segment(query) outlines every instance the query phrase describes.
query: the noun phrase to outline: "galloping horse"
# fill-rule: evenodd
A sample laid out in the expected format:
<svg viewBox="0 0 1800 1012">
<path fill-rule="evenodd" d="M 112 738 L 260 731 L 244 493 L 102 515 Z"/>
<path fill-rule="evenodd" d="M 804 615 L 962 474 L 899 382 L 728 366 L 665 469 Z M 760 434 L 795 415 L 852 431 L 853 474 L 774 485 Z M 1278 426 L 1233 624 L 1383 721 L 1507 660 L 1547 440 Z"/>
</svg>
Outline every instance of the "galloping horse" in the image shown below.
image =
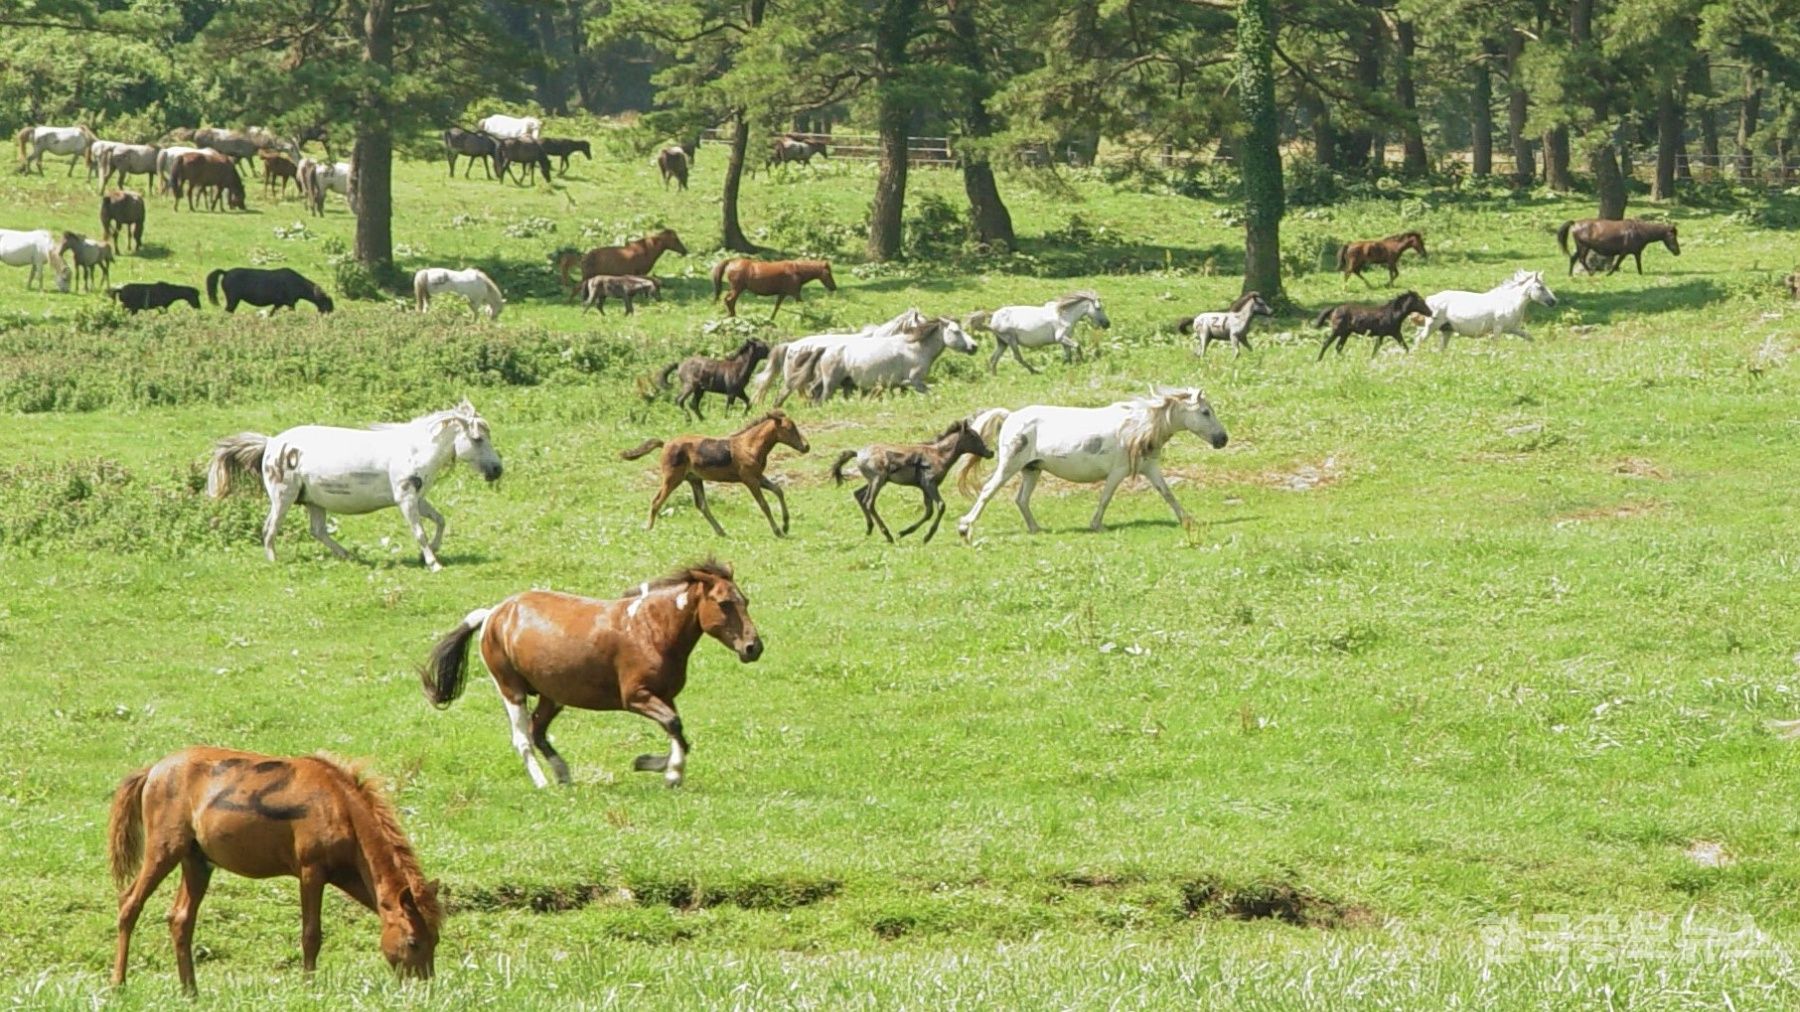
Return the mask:
<svg viewBox="0 0 1800 1012">
<path fill-rule="evenodd" d="M 55 268 L 58 290 L 65 293 L 69 290 L 70 271 L 63 259 L 63 248 L 57 236 L 45 229 L 27 231 L 0 229 L 0 264 L 11 266 L 28 266 L 27 290 L 36 282 L 40 291 L 44 288 L 42 268 L 48 263 Z"/>
<path fill-rule="evenodd" d="M 23 128 L 16 134 L 21 162 L 18 172 L 27 172 L 32 164 L 36 164 L 39 173 L 43 174 L 42 159 L 45 154 L 64 155 L 71 157 L 66 175 L 71 175 L 76 164 L 86 156 L 90 146 L 97 138 L 84 124 L 66 127 L 40 126 Z"/>
<path fill-rule="evenodd" d="M 1225 341 L 1233 346 L 1234 359 L 1244 350 L 1252 350 L 1247 338 L 1256 316 L 1274 316 L 1273 310 L 1258 292 L 1253 291 L 1244 294 L 1225 311 L 1199 313 L 1192 317 L 1185 317 L 1178 321 L 1177 328 L 1180 333 L 1195 335 L 1201 342 L 1197 354 L 1204 355 L 1210 344 L 1217 340 Z"/>
<path fill-rule="evenodd" d="M 1571 276 L 1577 262 L 1584 260 L 1590 250 L 1614 258 L 1607 275 L 1617 271 L 1624 255 L 1632 255 L 1636 264 L 1638 274 L 1642 274 L 1641 252 L 1651 243 L 1660 241 L 1673 254 L 1679 256 L 1678 229 L 1675 224 L 1637 219 L 1616 220 L 1600 219 L 1587 219 L 1579 221 L 1565 221 L 1558 230 L 1558 242 L 1562 252 L 1570 257 L 1569 272 Z M 1572 237 L 1576 248 L 1571 253 L 1568 240 Z"/>
<path fill-rule="evenodd" d="M 490 608 L 476 608 L 438 642 L 420 674 L 424 695 L 435 707 L 446 707 L 462 694 L 466 679 L 468 642 L 480 632 L 481 656 L 497 686 L 511 726 L 513 746 L 538 788 L 549 783 L 533 754 L 533 748 L 546 759 L 560 784 L 571 783 L 569 767 L 549 741 L 547 727 L 564 707 L 604 711 L 625 709 L 656 722 L 670 738 L 670 751 L 663 755 L 639 755 L 633 765 L 637 771 L 663 772 L 668 787 L 680 786 L 690 745 L 673 702 L 687 681 L 689 656 L 703 634 L 729 647 L 745 663 L 755 662 L 764 653 L 762 641 L 749 614 L 749 603 L 727 566 L 708 561 L 680 569 L 666 578 L 641 583 L 618 600 L 601 600 L 537 589 L 517 594 Z M 534 694 L 540 700 L 528 716 L 528 704 Z"/>
<path fill-rule="evenodd" d="M 929 520 L 932 524 L 922 541 L 930 543 L 947 508 L 939 490 L 943 481 L 960 457 L 966 454 L 988 460 L 995 455 L 975 428 L 967 419 L 955 421 L 931 443 L 899 445 L 877 444 L 857 450 L 843 450 L 829 472 L 837 485 L 843 484 L 843 466 L 853 458 L 866 484 L 852 493 L 865 518 L 865 537 L 878 525 L 889 542 L 896 540 L 876 510 L 876 500 L 882 488 L 889 483 L 919 487 L 924 498 L 924 512 L 918 520 L 899 533 L 904 538 Z"/>
<path fill-rule="evenodd" d="M 424 415 L 402 424 L 375 425 L 366 430 L 313 425 L 291 428 L 272 438 L 252 431 L 226 437 L 216 442 L 208 472 L 207 493 L 216 500 L 230 494 L 234 476 L 260 476 L 271 503 L 262 538 L 268 560 L 274 561 L 274 537 L 287 511 L 298 502 L 308 511 L 311 533 L 342 560 L 349 554 L 327 531 L 327 513 L 361 514 L 392 506 L 399 507 L 431 571 L 442 570 L 436 554 L 444 533 L 445 519 L 424 497 L 438 475 L 456 460 L 465 461 L 491 483 L 501 476 L 502 464 L 490 441 L 488 424 L 465 398 L 456 408 Z M 430 519 L 437 529 L 428 543 L 424 534 L 423 519 Z"/>
<path fill-rule="evenodd" d="M 974 341 L 955 320 L 939 316 L 890 336 L 843 342 L 814 353 L 816 361 L 801 364 L 803 383 L 814 380 L 814 402 L 827 400 L 840 389 L 868 392 L 880 389 L 906 387 L 922 395 L 930 392 L 926 379 L 935 361 L 946 349 L 973 355 L 977 349 Z"/>
<path fill-rule="evenodd" d="M 1389 285 L 1393 284 L 1398 274 L 1398 264 L 1402 254 L 1408 250 L 1416 250 L 1422 258 L 1428 258 L 1422 234 L 1416 231 L 1407 231 L 1378 240 L 1349 242 L 1340 247 L 1337 260 L 1338 267 L 1346 279 L 1353 274 L 1371 285 L 1362 272 L 1369 266 L 1384 266 L 1389 274 Z"/>
<path fill-rule="evenodd" d="M 717 393 L 725 396 L 727 411 L 734 400 L 742 400 L 747 414 L 751 407 L 750 398 L 745 395 L 745 389 L 757 364 L 770 353 L 770 347 L 755 338 L 747 340 L 729 356 L 719 359 L 696 355 L 670 364 L 661 371 L 654 385 L 657 391 L 669 388 L 671 374 L 678 374 L 681 385 L 675 397 L 685 416 L 691 414 L 704 421 L 701 405 L 706 393 Z"/>
<path fill-rule="evenodd" d="M 1326 352 L 1335 343 L 1340 356 L 1352 334 L 1371 334 L 1375 339 L 1371 356 L 1378 352 L 1384 339 L 1393 338 L 1405 351 L 1410 349 L 1400 329 L 1412 315 L 1431 316 L 1431 309 L 1417 293 L 1409 290 L 1380 306 L 1347 303 L 1334 306 L 1320 312 L 1312 323 L 1316 327 L 1327 327 L 1327 334 L 1315 361 L 1322 360 Z"/>
<path fill-rule="evenodd" d="M 764 475 L 769 454 L 777 444 L 788 446 L 803 454 L 809 451 L 809 444 L 790 417 L 775 409 L 725 439 L 686 434 L 666 442 L 654 438 L 621 454 L 622 459 L 633 460 L 663 446 L 660 463 L 661 485 L 651 505 L 645 530 L 652 529 L 662 505 L 684 480 L 689 484 L 696 505 L 720 537 L 726 534 L 712 514 L 705 498 L 703 481 L 744 483 L 779 538 L 789 529 L 789 512 L 782 489 Z M 774 493 L 781 507 L 782 521 L 778 527 L 762 492 L 766 490 Z"/>
<path fill-rule="evenodd" d="M 1485 336 L 1510 333 L 1532 341 L 1522 322 L 1528 305 L 1533 302 L 1550 307 L 1557 305 L 1556 297 L 1545 284 L 1541 272 L 1519 270 L 1507 281 L 1484 293 L 1451 290 L 1436 293 L 1425 300 L 1430 312 L 1416 339 L 1422 343 L 1436 330 L 1441 331 L 1440 351 L 1445 349 L 1452 333 L 1467 336 Z"/>
<path fill-rule="evenodd" d="M 570 299 L 574 298 L 580 282 L 570 282 L 570 271 L 579 266 L 582 281 L 600 274 L 648 276 L 659 258 L 666 250 L 685 255 L 689 252 L 674 230 L 666 228 L 622 246 L 594 248 L 582 254 L 571 252 L 558 256 L 556 263 L 564 284 L 570 286 Z"/>
<path fill-rule="evenodd" d="M 172 754 L 124 779 L 115 792 L 107 831 L 111 873 L 121 891 L 113 985 L 125 983 L 130 940 L 145 901 L 177 866 L 183 877 L 169 918 L 181 986 L 190 994 L 196 991 L 192 945 L 196 917 L 215 867 L 254 879 L 289 875 L 300 879 L 303 970 L 312 974 L 322 942 L 321 914 L 324 887 L 330 884 L 380 916 L 380 947 L 389 964 L 402 976 L 431 978 L 444 914 L 438 900 L 439 882 L 427 881 L 387 798 L 359 771 L 322 756 L 277 757 L 217 748 L 195 747 Z"/>
<path fill-rule="evenodd" d="M 1066 363 L 1081 352 L 1079 345 L 1072 336 L 1074 328 L 1082 319 L 1091 319 L 1096 326 L 1105 329 L 1111 326 L 1098 294 L 1090 290 L 1082 290 L 1039 306 L 1009 306 L 990 312 L 971 313 L 963 324 L 970 329 L 984 329 L 996 335 L 996 345 L 989 359 L 990 373 L 996 372 L 998 361 L 1009 347 L 1015 359 L 1031 373 L 1038 372 L 1020 354 L 1021 347 L 1038 347 L 1060 343 Z"/>
<path fill-rule="evenodd" d="M 818 361 L 817 354 L 844 343 L 894 335 L 921 327 L 927 322 L 927 318 L 915 308 L 911 308 L 880 324 L 872 324 L 850 333 L 832 333 L 812 335 L 777 344 L 771 348 L 768 365 L 756 380 L 752 396 L 759 401 L 765 396 L 776 379 L 780 377 L 782 389 L 774 404 L 778 408 L 791 395 L 814 380 Z"/>
<path fill-rule="evenodd" d="M 453 270 L 442 268 L 424 268 L 415 273 L 413 288 L 418 312 L 429 312 L 431 295 L 449 292 L 465 298 L 472 313 L 485 312 L 490 319 L 497 319 L 505 305 L 501 291 L 488 275 L 476 268 Z"/>
<path fill-rule="evenodd" d="M 808 282 L 819 281 L 829 293 L 837 290 L 829 262 L 821 260 L 757 261 L 741 258 L 721 260 L 713 269 L 714 299 L 718 299 L 725 284 L 729 284 L 730 290 L 724 299 L 729 316 L 734 316 L 738 300 L 746 289 L 757 295 L 776 295 L 776 302 L 770 318 L 772 322 L 784 299 L 790 297 L 801 302 L 801 288 Z"/>
</svg>

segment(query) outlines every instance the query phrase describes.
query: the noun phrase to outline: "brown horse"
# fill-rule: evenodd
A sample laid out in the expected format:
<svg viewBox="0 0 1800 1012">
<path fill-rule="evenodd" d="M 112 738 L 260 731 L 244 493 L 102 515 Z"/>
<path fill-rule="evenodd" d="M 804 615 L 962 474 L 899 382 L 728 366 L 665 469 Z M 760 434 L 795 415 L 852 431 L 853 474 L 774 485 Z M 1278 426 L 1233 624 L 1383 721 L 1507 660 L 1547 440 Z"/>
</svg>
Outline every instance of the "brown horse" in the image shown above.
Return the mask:
<svg viewBox="0 0 1800 1012">
<path fill-rule="evenodd" d="M 768 456 L 778 442 L 804 454 L 811 448 L 791 418 L 775 409 L 724 439 L 685 434 L 667 442 L 655 438 L 621 454 L 622 459 L 633 460 L 664 446 L 660 464 L 662 484 L 651 505 L 646 530 L 653 528 L 659 511 L 676 487 L 684 480 L 689 484 L 696 505 L 719 536 L 726 534 L 711 512 L 704 493 L 704 481 L 744 483 L 763 512 L 778 538 L 785 535 L 789 527 L 789 512 L 782 489 L 765 476 Z M 773 491 L 781 507 L 782 521 L 778 527 L 762 491 Z"/>
<path fill-rule="evenodd" d="M 1408 250 L 1416 250 L 1422 258 L 1429 259 L 1421 232 L 1409 231 L 1377 240 L 1348 242 L 1338 252 L 1338 267 L 1346 279 L 1352 274 L 1371 284 L 1362 272 L 1369 266 L 1385 266 L 1389 274 L 1389 285 L 1393 284 L 1398 274 L 1398 264 L 1402 254 Z"/>
<path fill-rule="evenodd" d="M 481 631 L 481 656 L 495 681 L 511 724 L 513 744 L 537 787 L 548 783 L 532 752 L 540 752 L 561 784 L 571 782 L 569 768 L 548 739 L 547 726 L 564 707 L 631 711 L 658 723 L 671 739 L 667 755 L 639 755 L 633 767 L 641 771 L 663 771 L 668 787 L 680 786 L 690 746 L 673 702 L 685 684 L 689 657 L 702 634 L 713 636 L 749 664 L 763 655 L 763 643 L 748 612 L 749 604 L 728 568 L 710 560 L 642 584 L 617 600 L 601 600 L 548 591 L 529 591 L 509 597 L 492 608 L 475 609 L 437 643 L 420 675 L 425 696 L 434 706 L 446 707 L 464 691 L 468 642 Z M 533 694 L 540 699 L 528 718 L 527 706 Z"/>
<path fill-rule="evenodd" d="M 265 193 L 271 197 L 277 196 L 277 183 L 279 183 L 279 196 L 284 197 L 290 181 L 298 185 L 297 166 L 294 160 L 278 152 L 263 150 L 259 152 L 265 186 Z"/>
<path fill-rule="evenodd" d="M 689 252 L 673 229 L 664 229 L 622 246 L 593 248 L 582 255 L 572 252 L 559 255 L 555 262 L 564 284 L 569 287 L 572 300 L 580 283 L 570 281 L 570 272 L 578 266 L 581 270 L 581 282 L 600 274 L 648 276 L 662 253 L 671 251 L 685 256 Z"/>
<path fill-rule="evenodd" d="M 839 486 L 845 481 L 841 470 L 853 457 L 866 484 L 854 492 L 853 496 L 865 516 L 865 537 L 878 525 L 890 544 L 896 539 L 875 509 L 876 499 L 886 482 L 919 487 L 924 497 L 924 512 L 918 520 L 899 533 L 903 538 L 930 520 L 931 526 L 923 540 L 927 544 L 935 534 L 947 507 L 940 493 L 941 484 L 960 457 L 965 454 L 989 460 L 995 455 L 976 429 L 965 418 L 952 424 L 931 443 L 899 445 L 876 444 L 862 449 L 843 451 L 834 463 L 830 475 Z"/>
<path fill-rule="evenodd" d="M 229 209 L 245 210 L 245 190 L 234 162 L 230 157 L 214 152 L 203 151 L 184 154 L 177 159 L 171 171 L 171 182 L 177 211 L 185 189 L 190 210 L 194 210 L 196 191 L 209 190 L 209 207 L 216 210 L 219 205 L 219 194 L 225 194 Z"/>
<path fill-rule="evenodd" d="M 142 196 L 130 190 L 112 190 L 102 197 L 100 213 L 103 234 L 108 242 L 118 248 L 122 231 L 129 239 L 133 250 L 140 249 L 145 217 L 145 206 Z"/>
<path fill-rule="evenodd" d="M 405 976 L 431 977 L 443 917 L 436 880 L 427 882 L 387 799 L 360 772 L 323 757 L 280 758 L 219 748 L 195 747 L 172 754 L 122 780 L 113 799 L 108 833 L 111 872 L 121 891 L 113 984 L 125 982 L 130 937 L 146 900 L 178 865 L 183 877 L 169 918 L 181 983 L 189 993 L 195 990 L 192 944 L 195 919 L 215 866 L 249 878 L 292 876 L 300 878 L 303 969 L 313 973 L 322 938 L 320 922 L 323 889 L 330 884 L 378 914 L 382 927 L 379 946 L 392 967 Z"/>
<path fill-rule="evenodd" d="M 691 159 L 687 151 L 679 146 L 669 146 L 660 150 L 656 159 L 665 189 L 672 178 L 677 181 L 679 190 L 687 190 Z"/>
<path fill-rule="evenodd" d="M 1641 252 L 1651 243 L 1661 241 L 1672 254 L 1679 256 L 1678 230 L 1676 224 L 1635 219 L 1618 220 L 1587 219 L 1579 221 L 1565 221 L 1558 230 L 1558 242 L 1562 252 L 1570 257 L 1569 272 L 1571 276 L 1577 262 L 1584 262 L 1590 250 L 1615 259 L 1606 275 L 1616 272 L 1624 255 L 1633 255 L 1638 274 L 1642 274 Z M 1576 248 L 1571 252 L 1568 240 L 1573 237 Z"/>
<path fill-rule="evenodd" d="M 756 295 L 776 295 L 777 301 L 769 319 L 774 318 L 784 300 L 789 297 L 801 302 L 801 289 L 807 282 L 818 280 L 830 293 L 837 290 L 829 261 L 806 260 L 761 262 L 740 258 L 724 260 L 715 265 L 712 274 L 715 288 L 714 299 L 718 299 L 725 283 L 731 288 L 724 301 L 729 315 L 734 317 L 737 303 L 745 289 Z"/>
<path fill-rule="evenodd" d="M 1375 339 L 1372 354 L 1378 353 L 1384 339 L 1392 338 L 1405 350 L 1410 350 L 1401 330 L 1413 314 L 1431 318 L 1434 312 L 1418 293 L 1409 290 L 1380 306 L 1345 303 L 1323 310 L 1312 322 L 1315 327 L 1328 327 L 1328 332 L 1316 360 L 1322 360 L 1326 351 L 1336 344 L 1338 353 L 1342 353 L 1351 334 L 1371 334 Z"/>
</svg>

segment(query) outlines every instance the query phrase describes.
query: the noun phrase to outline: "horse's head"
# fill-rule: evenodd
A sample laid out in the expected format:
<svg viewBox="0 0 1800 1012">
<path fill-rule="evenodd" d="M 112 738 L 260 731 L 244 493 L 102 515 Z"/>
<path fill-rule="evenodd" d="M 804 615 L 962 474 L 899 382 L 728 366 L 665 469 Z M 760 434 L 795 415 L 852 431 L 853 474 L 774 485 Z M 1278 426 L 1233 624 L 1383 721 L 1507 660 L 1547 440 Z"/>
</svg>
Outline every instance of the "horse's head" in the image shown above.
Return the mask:
<svg viewBox="0 0 1800 1012">
<path fill-rule="evenodd" d="M 1274 316 L 1274 311 L 1258 291 L 1250 291 L 1243 295 L 1230 306 L 1230 312 L 1237 312 L 1247 308 L 1252 316 Z"/>
<path fill-rule="evenodd" d="M 1544 282 L 1542 271 L 1527 272 L 1520 285 L 1531 300 L 1543 305 L 1552 307 L 1557 305 L 1557 298 Z"/>
<path fill-rule="evenodd" d="M 455 449 L 456 457 L 476 470 L 489 483 L 500 478 L 503 470 L 502 463 L 491 442 L 489 425 L 479 414 L 468 399 L 464 398 L 440 424 L 456 426 Z"/>
<path fill-rule="evenodd" d="M 382 926 L 380 947 L 391 967 L 402 977 L 431 978 L 434 973 L 434 958 L 442 917 L 441 907 L 438 902 L 439 882 L 434 881 L 403 887 L 397 896 L 382 903 L 378 908 Z"/>
<path fill-rule="evenodd" d="M 1405 234 L 1404 241 L 1402 248 L 1410 247 L 1418 252 L 1422 259 L 1428 259 L 1428 255 L 1424 240 L 1421 233 L 1414 231 Z"/>
<path fill-rule="evenodd" d="M 661 250 L 685 255 L 689 252 L 673 229 L 662 229 L 649 238 L 651 245 Z"/>
<path fill-rule="evenodd" d="M 717 563 L 709 562 L 691 568 L 687 574 L 691 582 L 689 591 L 697 593 L 697 617 L 702 631 L 730 648 L 746 663 L 755 662 L 763 654 L 763 642 L 749 613 L 748 599 L 735 583 L 730 569 Z"/>
<path fill-rule="evenodd" d="M 1186 430 L 1207 439 L 1214 448 L 1223 448 L 1227 443 L 1229 434 L 1215 416 L 1209 402 L 1197 387 L 1166 387 L 1159 384 L 1152 387 L 1153 396 L 1159 402 L 1158 406 L 1167 412 L 1172 427 Z"/>
<path fill-rule="evenodd" d="M 837 289 L 837 285 L 833 276 L 830 261 L 817 261 L 816 274 L 826 290 L 834 293 Z"/>
<path fill-rule="evenodd" d="M 1072 314 L 1072 319 L 1077 321 L 1085 316 L 1102 329 L 1110 328 L 1110 320 L 1105 312 L 1099 294 L 1091 291 L 1083 291 L 1072 294 L 1061 301 L 1059 308 Z"/>
<path fill-rule="evenodd" d="M 1415 291 L 1409 290 L 1394 298 L 1389 305 L 1396 312 L 1400 314 L 1402 318 L 1413 315 L 1432 316 L 1432 311 L 1424 298 Z"/>
<path fill-rule="evenodd" d="M 808 453 L 811 447 L 792 418 L 778 410 L 770 412 L 767 417 L 774 422 L 775 441 L 792 448 L 801 453 Z"/>
<path fill-rule="evenodd" d="M 1677 226 L 1673 224 L 1668 224 L 1666 233 L 1663 238 L 1663 242 L 1666 248 L 1674 255 L 1680 255 L 1680 251 L 1677 232 Z"/>
<path fill-rule="evenodd" d="M 948 317 L 942 317 L 935 322 L 940 326 L 944 343 L 948 349 L 972 355 L 977 349 L 975 341 L 957 321 Z"/>
<path fill-rule="evenodd" d="M 334 302 L 321 286 L 314 283 L 309 298 L 321 314 L 327 314 L 333 312 L 335 308 Z"/>
<path fill-rule="evenodd" d="M 995 452 L 989 447 L 976 428 L 968 419 L 962 419 L 951 424 L 939 438 L 939 442 L 954 440 L 951 445 L 953 457 L 968 454 L 983 459 L 991 459 Z"/>
<path fill-rule="evenodd" d="M 758 363 L 769 356 L 771 349 L 767 343 L 755 338 L 750 338 L 733 354 L 732 358 L 746 358 L 750 368 L 754 369 Z"/>
</svg>

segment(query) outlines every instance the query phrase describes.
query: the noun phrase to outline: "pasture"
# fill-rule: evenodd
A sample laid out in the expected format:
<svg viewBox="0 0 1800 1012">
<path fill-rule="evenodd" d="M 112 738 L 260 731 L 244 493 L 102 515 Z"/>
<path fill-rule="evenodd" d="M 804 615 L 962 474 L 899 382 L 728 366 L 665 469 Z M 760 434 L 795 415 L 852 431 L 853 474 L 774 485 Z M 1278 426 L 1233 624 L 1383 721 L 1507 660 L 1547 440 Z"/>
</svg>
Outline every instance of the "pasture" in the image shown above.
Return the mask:
<svg viewBox="0 0 1800 1012">
<path fill-rule="evenodd" d="M 447 178 L 441 158 L 395 166 L 400 268 L 480 266 L 509 300 L 497 323 L 447 296 L 421 317 L 407 295 L 350 299 L 332 264 L 353 224 L 335 194 L 321 219 L 248 183 L 248 213 L 192 213 L 152 196 L 142 252 L 118 257 L 112 280 L 198 283 L 214 267 L 292 266 L 332 292 L 334 314 L 174 309 L 127 318 L 96 296 L 26 291 L 24 270 L 0 269 L 0 979 L 0 998 L 28 1006 L 162 1007 L 179 996 L 164 917 L 173 881 L 149 901 L 124 990 L 108 986 L 116 902 L 103 859 L 107 801 L 124 774 L 187 744 L 362 757 L 386 780 L 427 875 L 444 879 L 450 913 L 431 983 L 397 984 L 375 950 L 376 919 L 333 893 L 318 977 L 302 980 L 295 882 L 215 876 L 196 931 L 200 989 L 212 1007 L 1345 1007 L 1771 1007 L 1800 1001 L 1800 811 L 1792 802 L 1800 758 L 1766 723 L 1800 716 L 1799 312 L 1778 282 L 1797 260 L 1790 232 L 1760 226 L 1794 202 L 1742 210 L 1655 209 L 1681 225 L 1682 256 L 1649 250 L 1643 274 L 1566 278 L 1553 231 L 1588 201 L 1420 192 L 1291 211 L 1282 238 L 1307 273 L 1289 280 L 1295 311 L 1257 322 L 1250 353 L 1196 358 L 1174 323 L 1236 297 L 1242 231 L 1228 202 L 1082 174 L 1002 177 L 1023 249 L 988 259 L 926 246 L 908 264 L 865 267 L 854 257 L 874 167 L 823 161 L 745 180 L 744 217 L 752 237 L 788 255 L 832 258 L 839 291 L 810 288 L 767 326 L 769 300 L 748 296 L 735 322 L 710 298 L 722 149 L 701 148 L 688 192 L 664 188 L 649 158 L 600 146 L 551 188 Z M 753 665 L 703 640 L 679 705 L 694 747 L 679 791 L 630 764 L 664 735 L 637 715 L 569 711 L 553 729 L 574 786 L 534 791 L 483 670 L 448 711 L 426 705 L 415 673 L 435 640 L 471 610 L 533 586 L 608 597 L 707 554 L 733 564 L 767 648 Z M 648 438 L 739 428 L 714 397 L 696 425 L 639 382 L 686 354 L 882 321 L 912 305 L 937 315 L 1045 301 L 1082 287 L 1103 295 L 1112 328 L 1078 330 L 1084 361 L 1039 348 L 986 374 L 988 345 L 939 361 L 931 394 L 787 404 L 813 449 L 770 458 L 793 513 L 791 536 L 776 540 L 743 488 L 709 487 L 723 540 L 680 494 L 646 533 L 657 462 L 617 456 Z M 876 441 L 918 441 L 987 406 L 1111 403 L 1158 383 L 1201 385 L 1232 438 L 1223 450 L 1180 434 L 1162 455 L 1190 530 L 1139 480 L 1118 492 L 1102 534 L 1086 530 L 1097 489 L 1044 481 L 1033 504 L 1045 533 L 1028 537 L 1004 489 L 965 545 L 953 530 L 969 499 L 945 487 L 950 515 L 932 544 L 865 537 L 857 504 L 825 475 L 837 453 Z M 487 418 L 507 472 L 493 487 L 463 468 L 433 490 L 450 528 L 432 574 L 393 510 L 334 521 L 352 560 L 335 561 L 292 514 L 265 562 L 260 493 L 208 501 L 200 465 L 216 437 L 312 422 L 355 425 L 447 408 L 466 394 Z M 1537 341 L 1468 339 L 1370 358 L 1366 336 L 1319 363 L 1311 315 L 1331 302 L 1497 285 L 1519 267 L 1542 270 L 1561 302 L 1528 314 Z M 693 252 L 660 261 L 663 297 L 599 319 L 558 294 L 550 253 L 629 239 L 666 224 Z M 0 178 L 5 227 L 98 230 L 93 185 L 55 173 Z M 1338 278 L 1334 242 L 1423 231 L 1431 259 L 1408 258 L 1392 291 Z M 917 170 L 910 207 L 960 206 L 956 173 Z M 890 486 L 881 507 L 896 528 L 917 516 L 916 491 Z"/>
</svg>

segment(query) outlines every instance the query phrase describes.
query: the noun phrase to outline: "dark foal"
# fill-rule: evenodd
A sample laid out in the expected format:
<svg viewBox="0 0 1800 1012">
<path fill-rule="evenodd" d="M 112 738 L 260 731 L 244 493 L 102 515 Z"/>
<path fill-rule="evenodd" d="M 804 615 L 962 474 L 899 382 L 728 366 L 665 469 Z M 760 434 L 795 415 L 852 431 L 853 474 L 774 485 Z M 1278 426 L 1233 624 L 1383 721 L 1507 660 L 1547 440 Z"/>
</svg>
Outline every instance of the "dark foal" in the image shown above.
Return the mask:
<svg viewBox="0 0 1800 1012">
<path fill-rule="evenodd" d="M 1328 332 L 1316 360 L 1322 360 L 1326 351 L 1335 343 L 1341 355 L 1349 337 L 1354 334 L 1371 334 L 1375 339 L 1372 355 L 1378 352 L 1383 339 L 1392 338 L 1406 350 L 1410 350 L 1401 330 L 1412 315 L 1431 317 L 1431 309 L 1417 292 L 1407 291 L 1381 306 L 1345 303 L 1323 310 L 1313 321 L 1313 327 L 1328 326 Z"/>
<path fill-rule="evenodd" d="M 696 355 L 669 365 L 659 375 L 656 385 L 658 391 L 669 388 L 671 374 L 677 374 L 681 384 L 674 401 L 685 413 L 704 420 L 701 406 L 705 393 L 724 394 L 728 410 L 734 400 L 742 400 L 747 414 L 752 405 L 745 391 L 756 366 L 771 353 L 769 346 L 758 339 L 748 339 L 729 356 L 719 359 Z"/>
<path fill-rule="evenodd" d="M 928 543 L 934 535 L 947 508 L 940 492 L 941 483 L 960 457 L 967 454 L 990 460 L 995 454 L 967 419 L 955 422 L 931 443 L 898 445 L 877 444 L 858 450 L 844 450 L 834 463 L 830 473 L 837 484 L 844 483 L 843 466 L 854 458 L 866 483 L 852 494 L 864 514 L 867 536 L 877 525 L 892 544 L 896 539 L 876 510 L 876 499 L 885 484 L 892 483 L 920 488 L 924 501 L 924 512 L 918 520 L 899 533 L 903 538 L 930 520 L 931 525 L 923 540 Z"/>
</svg>

